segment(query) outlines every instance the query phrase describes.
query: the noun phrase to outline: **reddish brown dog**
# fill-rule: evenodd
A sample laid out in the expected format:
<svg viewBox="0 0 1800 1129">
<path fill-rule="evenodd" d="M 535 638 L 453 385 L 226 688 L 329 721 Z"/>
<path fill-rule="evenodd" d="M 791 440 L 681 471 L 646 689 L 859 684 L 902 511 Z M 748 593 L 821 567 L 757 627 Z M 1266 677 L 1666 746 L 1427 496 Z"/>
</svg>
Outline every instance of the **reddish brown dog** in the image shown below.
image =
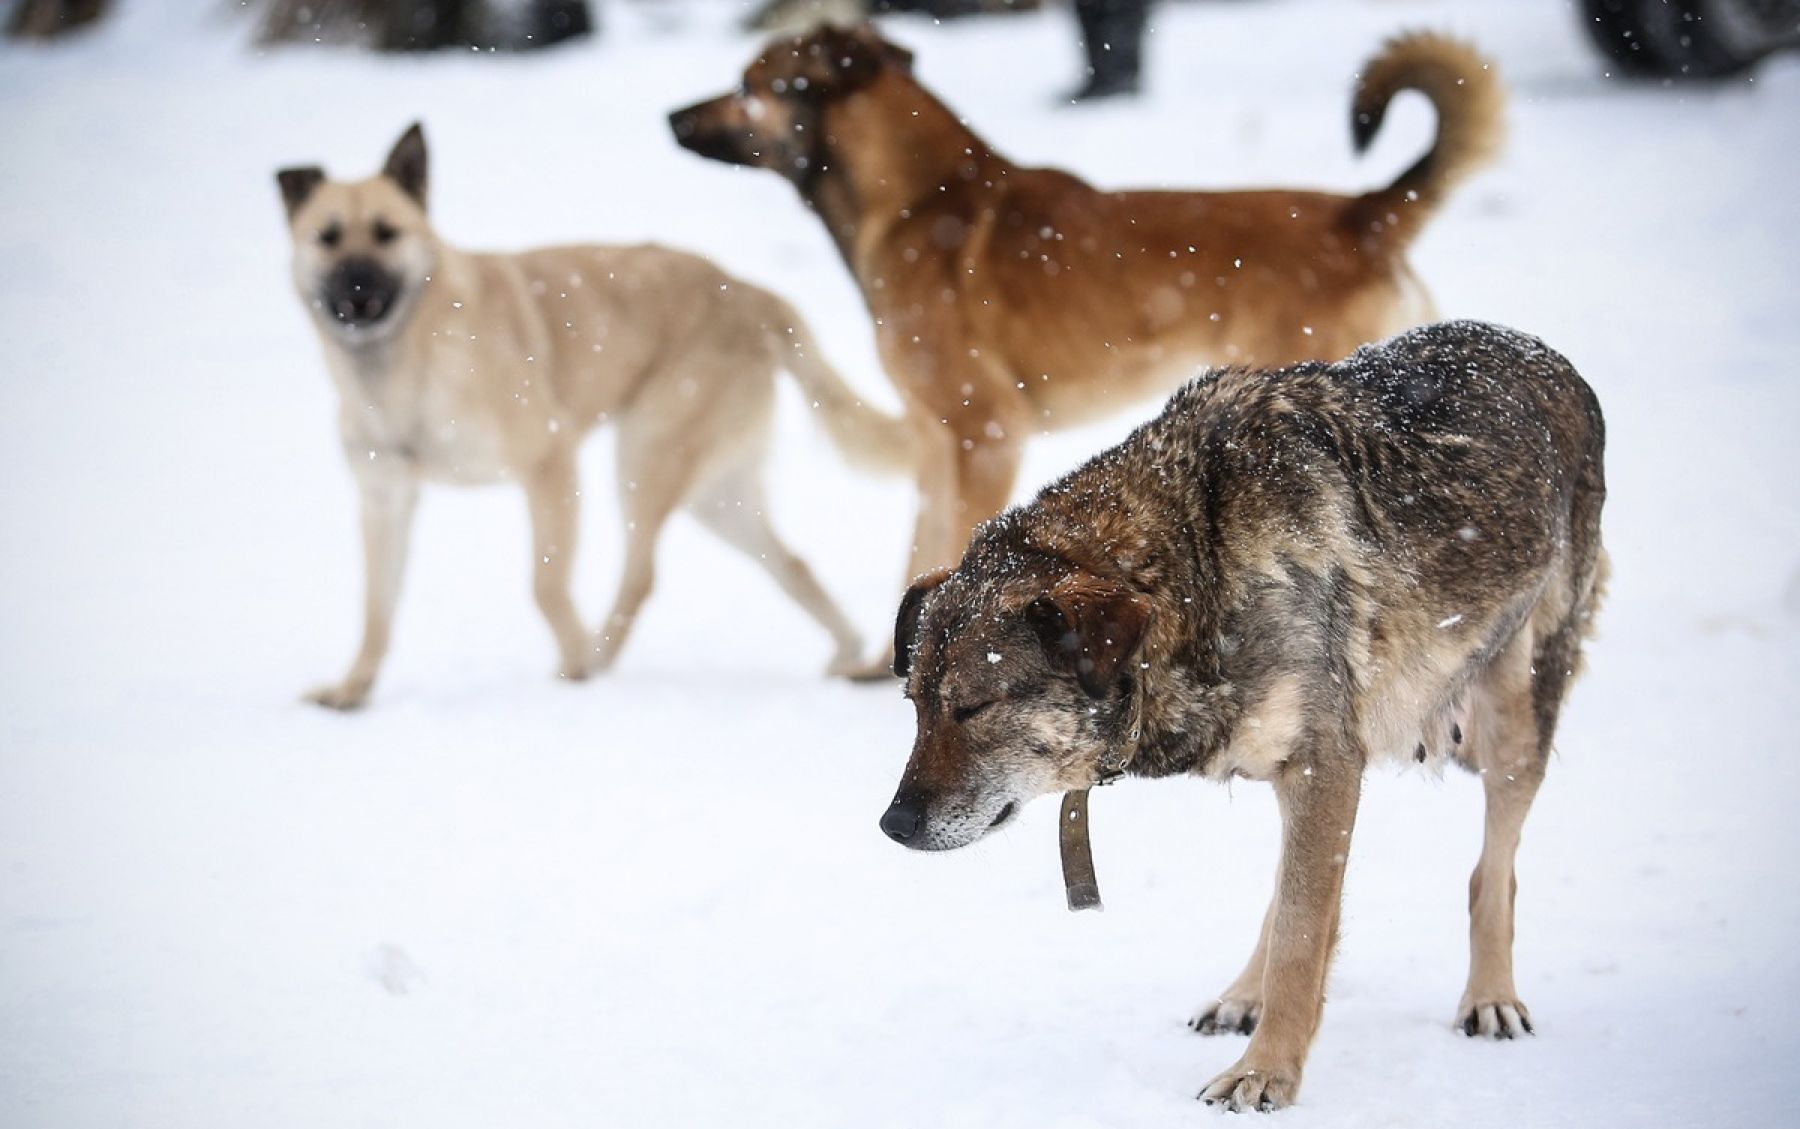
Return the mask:
<svg viewBox="0 0 1800 1129">
<path fill-rule="evenodd" d="M 972 527 L 1006 505 L 1028 434 L 1081 422 L 1169 389 L 1203 363 L 1279 364 L 1333 358 L 1432 317 L 1430 301 L 1404 259 L 1406 248 L 1452 186 L 1491 154 L 1501 134 L 1502 88 L 1491 66 L 1465 44 L 1427 33 L 1396 38 L 1366 67 L 1353 97 L 1353 137 L 1360 150 L 1374 137 L 1391 98 L 1404 88 L 1425 92 L 1440 116 L 1433 149 L 1388 187 L 1359 196 L 1288 190 L 1230 192 L 1102 191 L 1058 170 L 1022 168 L 998 154 L 912 76 L 910 53 L 865 28 L 777 40 L 749 66 L 738 89 L 671 115 L 680 144 L 710 159 L 773 169 L 790 179 L 829 228 L 874 314 L 883 362 L 900 389 L 923 453 L 919 473 L 922 507 L 910 571 L 914 576 L 956 560 Z"/>
</svg>

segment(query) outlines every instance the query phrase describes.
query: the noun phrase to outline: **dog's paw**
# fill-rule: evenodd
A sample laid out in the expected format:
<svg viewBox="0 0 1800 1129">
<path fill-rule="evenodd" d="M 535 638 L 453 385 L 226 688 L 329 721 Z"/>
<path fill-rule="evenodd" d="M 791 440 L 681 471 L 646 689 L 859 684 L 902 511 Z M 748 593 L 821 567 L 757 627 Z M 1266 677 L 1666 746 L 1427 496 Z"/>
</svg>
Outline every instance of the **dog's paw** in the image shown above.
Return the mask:
<svg viewBox="0 0 1800 1129">
<path fill-rule="evenodd" d="M 609 671 L 616 662 L 622 642 L 619 636 L 597 633 L 591 640 L 590 652 L 584 667 L 584 676 L 602 675 Z"/>
<path fill-rule="evenodd" d="M 869 683 L 890 682 L 896 680 L 891 654 L 871 660 L 856 660 L 843 668 L 830 671 L 834 676 L 842 677 L 855 682 Z"/>
<path fill-rule="evenodd" d="M 1468 1037 L 1484 1036 L 1496 1039 L 1511 1039 L 1535 1033 L 1526 1006 L 1518 1000 L 1477 1000 L 1465 998 L 1458 1010 L 1455 1028 Z"/>
<path fill-rule="evenodd" d="M 558 667 L 554 674 L 559 681 L 574 682 L 586 681 L 591 672 L 589 664 L 585 660 L 573 662 L 565 659 Z"/>
<path fill-rule="evenodd" d="M 359 709 L 366 703 L 370 687 L 369 683 L 356 680 L 316 687 L 304 695 L 304 700 L 336 711 L 345 712 Z"/>
<path fill-rule="evenodd" d="M 1262 1008 L 1262 1001 L 1225 996 L 1218 999 L 1203 1008 L 1188 1021 L 1189 1028 L 1198 1034 L 1207 1035 L 1234 1034 L 1252 1034 L 1259 1020 Z"/>
<path fill-rule="evenodd" d="M 838 652 L 827 664 L 824 671 L 826 677 L 858 680 L 869 664 L 861 655 L 859 649 L 845 649 Z"/>
<path fill-rule="evenodd" d="M 1237 1064 L 1217 1076 L 1197 1097 L 1208 1105 L 1221 1106 L 1233 1112 L 1271 1112 L 1293 1104 L 1299 1085 L 1299 1071 L 1253 1065 L 1241 1059 Z"/>
</svg>

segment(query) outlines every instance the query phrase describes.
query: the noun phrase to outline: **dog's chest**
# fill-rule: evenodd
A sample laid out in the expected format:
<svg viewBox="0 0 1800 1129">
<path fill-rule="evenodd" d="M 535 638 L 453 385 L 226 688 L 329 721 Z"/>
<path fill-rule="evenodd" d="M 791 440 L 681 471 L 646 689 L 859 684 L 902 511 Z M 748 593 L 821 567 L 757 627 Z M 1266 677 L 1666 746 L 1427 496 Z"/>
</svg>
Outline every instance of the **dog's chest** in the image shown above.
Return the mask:
<svg viewBox="0 0 1800 1129">
<path fill-rule="evenodd" d="M 461 484 L 483 484 L 498 481 L 508 476 L 509 461 L 505 455 L 498 428 L 473 404 L 453 395 L 427 393 L 422 399 L 420 417 L 413 432 L 416 457 L 422 470 L 430 477 Z"/>
<path fill-rule="evenodd" d="M 509 466 L 502 431 L 483 398 L 453 382 L 422 380 L 409 389 L 376 390 L 359 409 L 347 409 L 347 445 L 351 458 L 396 459 L 427 479 L 462 485 L 490 484 L 507 478 Z"/>
</svg>

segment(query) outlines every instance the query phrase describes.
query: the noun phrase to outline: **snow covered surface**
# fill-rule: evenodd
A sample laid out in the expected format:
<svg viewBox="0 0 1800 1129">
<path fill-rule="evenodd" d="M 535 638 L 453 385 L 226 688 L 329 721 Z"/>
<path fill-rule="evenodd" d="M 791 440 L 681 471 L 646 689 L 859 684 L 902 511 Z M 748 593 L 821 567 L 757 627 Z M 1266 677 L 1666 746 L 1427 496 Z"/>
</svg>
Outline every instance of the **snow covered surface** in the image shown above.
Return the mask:
<svg viewBox="0 0 1800 1129">
<path fill-rule="evenodd" d="M 1104 914 L 1065 913 L 1048 800 L 988 843 L 940 858 L 904 853 L 875 829 L 910 745 L 912 716 L 894 689 L 822 681 L 827 641 L 756 571 L 683 520 L 665 538 L 661 586 L 616 674 L 577 688 L 552 681 L 553 647 L 530 602 L 524 506 L 509 488 L 428 495 L 392 659 L 367 713 L 335 717 L 297 699 L 348 661 L 360 593 L 354 520 L 322 363 L 288 285 L 275 167 L 312 160 L 361 176 L 413 116 L 428 123 L 439 225 L 465 246 L 653 238 L 700 250 L 795 299 L 858 386 L 891 404 L 860 304 L 821 228 L 777 178 L 699 161 L 671 144 L 663 113 L 732 83 L 754 43 L 727 28 L 735 10 L 687 1 L 608 7 L 604 39 L 537 59 L 377 59 L 296 49 L 257 58 L 223 4 L 130 2 L 110 30 L 62 49 L 0 55 L 0 1123 L 11 1128 L 381 1126 L 1116 1127 L 1203 1123 L 1194 1093 L 1242 1047 L 1182 1026 L 1248 955 L 1273 872 L 1276 814 L 1264 787 L 1126 783 L 1094 797 Z M 1071 22 L 1063 11 L 947 27 L 892 21 L 928 80 L 1002 150 L 1116 185 L 1373 185 L 1405 166 L 1431 129 L 1422 105 L 1399 107 L 1368 161 L 1348 152 L 1350 76 L 1387 32 L 1420 24 L 1467 33 L 1500 59 L 1515 95 L 1503 162 L 1460 192 L 1418 243 L 1414 260 L 1447 315 L 1487 317 L 1544 335 L 1598 388 L 1610 420 L 1608 531 L 1616 581 L 1519 860 L 1518 976 L 1540 1034 L 1512 1045 L 1466 1041 L 1447 1027 L 1466 972 L 1465 880 L 1480 843 L 1476 781 L 1381 770 L 1367 788 L 1329 1004 L 1290 1126 L 1779 1126 L 1800 1119 L 1797 687 L 1800 683 L 1800 57 L 1714 91 L 1627 87 L 1606 78 L 1558 0 L 1274 0 L 1168 6 L 1158 16 L 1145 101 L 1077 112 L 1052 107 L 1076 69 Z M 778 521 L 875 640 L 888 628 L 911 510 L 908 489 L 846 472 L 788 391 L 772 488 Z M 581 598 L 590 617 L 604 605 L 619 558 L 605 438 L 591 445 Z M 1035 446 L 1021 493 L 1125 432 L 1136 414 Z"/>
</svg>

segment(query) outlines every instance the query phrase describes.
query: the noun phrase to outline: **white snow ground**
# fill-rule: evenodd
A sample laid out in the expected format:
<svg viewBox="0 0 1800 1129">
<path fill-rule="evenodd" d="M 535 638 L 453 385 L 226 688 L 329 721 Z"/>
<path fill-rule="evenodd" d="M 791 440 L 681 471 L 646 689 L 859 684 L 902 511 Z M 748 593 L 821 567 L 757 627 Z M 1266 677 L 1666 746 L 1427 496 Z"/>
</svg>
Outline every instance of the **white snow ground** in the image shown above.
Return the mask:
<svg viewBox="0 0 1800 1129">
<path fill-rule="evenodd" d="M 652 237 L 703 251 L 796 299 L 856 383 L 890 404 L 859 301 L 819 226 L 776 178 L 699 161 L 666 136 L 664 111 L 729 85 L 754 46 L 706 4 L 610 5 L 605 39 L 538 59 L 388 60 L 295 50 L 257 59 L 217 4 L 130 2 L 112 29 L 62 50 L 0 54 L 0 1123 L 10 1128 L 379 1126 L 1114 1127 L 1211 1123 L 1191 1095 L 1242 1048 L 1182 1026 L 1248 954 L 1272 873 L 1276 819 L 1264 788 L 1127 784 L 1096 796 L 1096 847 L 1108 911 L 1076 917 L 1062 909 L 1049 800 L 987 844 L 939 858 L 900 851 L 875 826 L 910 747 L 912 716 L 895 691 L 822 681 L 826 641 L 754 570 L 686 523 L 664 541 L 662 586 L 616 674 L 577 688 L 552 681 L 552 646 L 530 603 L 523 505 L 510 489 L 428 496 L 393 656 L 369 711 L 340 718 L 297 701 L 349 658 L 359 589 L 352 509 L 321 361 L 288 284 L 274 168 L 313 159 L 360 176 L 412 116 L 428 122 L 439 224 L 469 246 Z M 1509 149 L 1428 228 L 1414 259 L 1447 315 L 1483 316 L 1539 333 L 1574 358 L 1608 409 L 1612 596 L 1520 858 L 1518 976 L 1541 1033 L 1517 1044 L 1472 1043 L 1448 1030 L 1465 971 L 1465 881 L 1480 839 L 1475 780 L 1377 771 L 1355 840 L 1343 942 L 1294 1126 L 1775 1126 L 1800 1124 L 1797 676 L 1800 672 L 1800 255 L 1800 57 L 1713 92 L 1628 88 L 1604 77 L 1559 1 L 1276 0 L 1169 6 L 1158 16 L 1148 100 L 1080 113 L 1051 107 L 1076 65 L 1066 12 L 966 24 L 890 23 L 930 81 L 1004 151 L 1114 184 L 1368 186 L 1403 168 L 1431 127 L 1423 106 L 1407 106 L 1368 162 L 1349 155 L 1346 100 L 1351 75 L 1385 33 L 1420 24 L 1469 33 L 1501 60 L 1514 91 Z M 788 393 L 773 488 L 778 520 L 875 639 L 888 628 L 912 504 L 904 486 L 848 474 Z M 581 600 L 597 615 L 618 562 L 605 439 L 593 444 Z M 1126 431 L 1124 419 L 1037 445 L 1022 493 Z"/>
</svg>

